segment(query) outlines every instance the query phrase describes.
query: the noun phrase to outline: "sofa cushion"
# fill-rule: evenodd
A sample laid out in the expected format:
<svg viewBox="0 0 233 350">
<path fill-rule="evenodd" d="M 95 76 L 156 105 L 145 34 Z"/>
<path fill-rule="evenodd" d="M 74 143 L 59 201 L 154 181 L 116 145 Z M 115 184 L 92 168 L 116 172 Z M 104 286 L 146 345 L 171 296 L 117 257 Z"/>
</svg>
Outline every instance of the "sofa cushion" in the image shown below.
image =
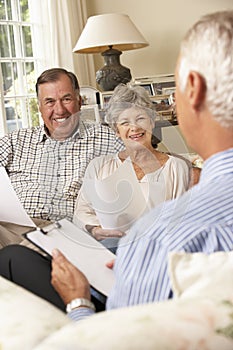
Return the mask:
<svg viewBox="0 0 233 350">
<path fill-rule="evenodd" d="M 119 309 L 97 314 L 76 324 L 71 324 L 47 338 L 34 350 L 89 349 L 127 350 L 131 349 L 162 350 L 194 349 L 213 350 L 233 350 L 233 252 L 220 252 L 207 255 L 200 253 L 189 254 L 183 253 L 170 253 L 169 258 L 169 270 L 175 298 L 167 301 Z"/>
<path fill-rule="evenodd" d="M 0 350 L 12 350 L 19 349 L 30 350 L 50 334 L 59 329 L 63 326 L 70 322 L 66 315 L 48 302 L 36 296 L 24 289 L 1 277 L 0 278 Z"/>
<path fill-rule="evenodd" d="M 169 272 L 171 280 L 174 297 L 178 297 L 187 298 L 200 296 L 205 297 L 212 297 L 223 300 L 224 299 L 233 298 L 233 251 L 228 252 L 218 252 L 210 254 L 198 253 L 170 253 L 169 258 Z"/>
<path fill-rule="evenodd" d="M 184 299 L 170 300 L 158 303 L 148 304 L 114 310 L 100 313 L 78 322 L 64 327 L 61 330 L 50 336 L 33 350 L 62 350 L 66 349 L 85 350 L 89 349 L 110 350 L 166 350 L 194 349 L 203 350 L 233 350 L 233 304 L 199 298 L 200 299 Z"/>
</svg>

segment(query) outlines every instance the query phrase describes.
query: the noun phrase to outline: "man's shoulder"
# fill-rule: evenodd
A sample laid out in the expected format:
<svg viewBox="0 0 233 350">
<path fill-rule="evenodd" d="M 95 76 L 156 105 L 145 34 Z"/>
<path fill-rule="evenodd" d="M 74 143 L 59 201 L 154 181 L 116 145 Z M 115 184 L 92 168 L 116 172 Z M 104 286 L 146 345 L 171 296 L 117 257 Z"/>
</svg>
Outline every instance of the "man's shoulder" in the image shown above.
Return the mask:
<svg viewBox="0 0 233 350">
<path fill-rule="evenodd" d="M 81 125 L 86 132 L 92 134 L 111 134 L 115 136 L 115 134 L 111 128 L 106 125 L 101 124 L 101 123 L 89 121 L 82 120 L 81 123 L 82 123 Z"/>
<path fill-rule="evenodd" d="M 11 140 L 14 140 L 25 139 L 28 137 L 32 137 L 32 135 L 38 136 L 42 134 L 40 133 L 43 133 L 43 126 L 34 126 L 36 127 L 26 128 L 21 128 L 18 130 L 13 131 L 9 133 L 4 136 L 3 137 L 3 138 L 7 138 Z"/>
</svg>

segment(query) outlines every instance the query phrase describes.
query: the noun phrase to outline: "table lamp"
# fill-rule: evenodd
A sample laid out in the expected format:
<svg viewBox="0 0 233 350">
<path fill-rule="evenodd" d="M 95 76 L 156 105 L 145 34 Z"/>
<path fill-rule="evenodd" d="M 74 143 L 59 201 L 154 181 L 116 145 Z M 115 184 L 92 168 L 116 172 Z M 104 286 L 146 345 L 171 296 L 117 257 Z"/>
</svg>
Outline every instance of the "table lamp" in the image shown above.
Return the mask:
<svg viewBox="0 0 233 350">
<path fill-rule="evenodd" d="M 101 53 L 104 59 L 104 67 L 96 72 L 96 80 L 103 91 L 112 91 L 119 83 L 126 83 L 130 81 L 132 77 L 131 76 L 130 69 L 121 65 L 120 58 L 122 51 L 131 50 L 145 47 L 149 45 L 148 43 L 131 20 L 128 15 L 115 13 L 111 14 L 103 14 L 89 17 L 85 26 L 72 52 L 88 54 Z"/>
</svg>

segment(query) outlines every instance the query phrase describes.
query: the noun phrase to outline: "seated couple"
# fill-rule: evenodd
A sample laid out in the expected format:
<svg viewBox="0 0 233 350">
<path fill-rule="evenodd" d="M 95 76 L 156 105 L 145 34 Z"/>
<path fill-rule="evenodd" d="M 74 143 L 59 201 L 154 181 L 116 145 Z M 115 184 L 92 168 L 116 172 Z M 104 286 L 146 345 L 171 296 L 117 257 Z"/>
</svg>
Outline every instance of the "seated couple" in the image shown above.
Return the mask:
<svg viewBox="0 0 233 350">
<path fill-rule="evenodd" d="M 103 181 L 119 171 L 123 164 L 129 164 L 128 172 L 131 172 L 130 176 L 136 177 L 136 184 L 144 197 L 147 212 L 164 201 L 175 198 L 187 191 L 190 186 L 191 173 L 193 169 L 188 162 L 178 157 L 173 156 L 160 152 L 156 149 L 155 142 L 153 138 L 153 129 L 155 125 L 155 112 L 151 101 L 146 90 L 139 86 L 133 86 L 119 85 L 115 90 L 110 100 L 106 116 L 107 122 L 115 132 L 117 137 L 121 139 L 125 145 L 125 149 L 116 154 L 97 157 L 90 162 L 85 173 L 83 184 L 79 192 L 74 213 L 73 222 L 88 232 L 110 249 L 115 252 L 119 239 L 127 233 L 129 228 L 143 213 L 137 212 L 137 216 L 131 218 L 126 231 L 125 224 L 116 228 L 106 228 L 102 227 L 92 201 L 93 193 L 89 186 L 91 180 L 95 189 L 95 180 Z M 27 264 L 29 270 L 27 271 L 23 268 L 26 277 L 20 282 L 17 276 L 16 281 L 28 288 L 35 293 L 45 298 L 64 310 L 65 306 L 63 302 L 49 283 L 47 287 L 41 283 L 41 288 L 38 289 L 38 282 L 50 273 L 50 269 L 39 273 L 40 277 L 38 281 L 30 282 L 31 267 L 35 267 L 33 261 L 37 259 L 37 255 L 32 256 L 35 252 L 24 250 L 22 262 L 30 256 L 30 264 Z M 26 284 L 28 279 L 30 287 Z M 46 261 L 44 266 L 50 263 Z"/>
</svg>

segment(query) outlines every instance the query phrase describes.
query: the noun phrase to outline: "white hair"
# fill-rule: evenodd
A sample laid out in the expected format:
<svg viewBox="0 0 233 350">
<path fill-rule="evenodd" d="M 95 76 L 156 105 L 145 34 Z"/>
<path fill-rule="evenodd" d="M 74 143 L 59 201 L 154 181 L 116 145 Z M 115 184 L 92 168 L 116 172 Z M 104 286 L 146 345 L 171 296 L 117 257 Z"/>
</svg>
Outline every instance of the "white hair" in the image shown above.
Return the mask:
<svg viewBox="0 0 233 350">
<path fill-rule="evenodd" d="M 187 78 L 190 71 L 196 71 L 201 75 L 205 81 L 207 90 L 206 101 L 208 107 L 215 120 L 224 127 L 233 128 L 233 10 L 227 11 L 217 12 L 203 17 L 188 31 L 181 44 L 180 57 L 180 62 L 178 74 L 178 81 L 181 91 L 184 91 L 187 82 Z"/>
</svg>

